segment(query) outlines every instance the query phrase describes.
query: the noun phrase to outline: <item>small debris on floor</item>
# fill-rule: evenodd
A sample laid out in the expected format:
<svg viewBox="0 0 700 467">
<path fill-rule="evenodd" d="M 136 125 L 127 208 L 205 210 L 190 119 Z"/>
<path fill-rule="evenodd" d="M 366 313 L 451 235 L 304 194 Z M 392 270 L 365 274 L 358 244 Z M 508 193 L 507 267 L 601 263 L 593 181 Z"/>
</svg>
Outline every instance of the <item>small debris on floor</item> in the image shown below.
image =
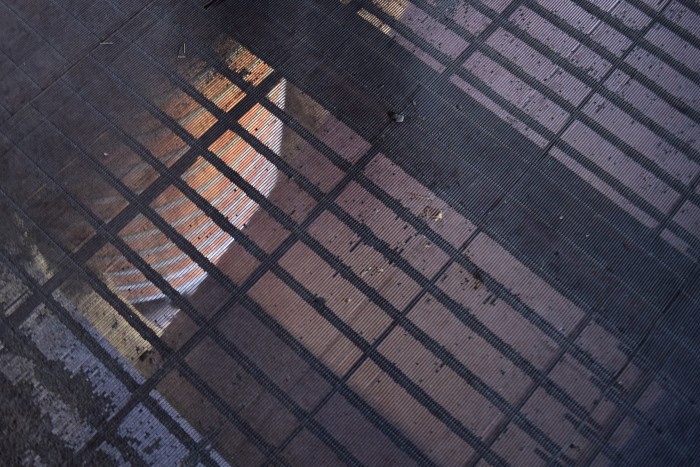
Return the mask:
<svg viewBox="0 0 700 467">
<path fill-rule="evenodd" d="M 186 58 L 186 44 L 183 42 L 181 47 L 179 49 L 177 58 L 179 59 Z"/>
<path fill-rule="evenodd" d="M 363 269 L 360 273 L 360 277 L 364 277 L 368 274 L 371 276 L 383 274 L 384 270 L 382 267 L 375 266 L 371 266 Z"/>
<path fill-rule="evenodd" d="M 390 112 L 389 115 L 391 119 L 395 122 L 399 123 L 403 123 L 405 121 L 405 117 L 403 114 L 399 113 Z"/>
<path fill-rule="evenodd" d="M 443 213 L 440 209 L 430 206 L 425 206 L 424 210 L 423 211 L 423 215 L 428 218 L 435 221 L 442 220 L 443 218 Z"/>
</svg>

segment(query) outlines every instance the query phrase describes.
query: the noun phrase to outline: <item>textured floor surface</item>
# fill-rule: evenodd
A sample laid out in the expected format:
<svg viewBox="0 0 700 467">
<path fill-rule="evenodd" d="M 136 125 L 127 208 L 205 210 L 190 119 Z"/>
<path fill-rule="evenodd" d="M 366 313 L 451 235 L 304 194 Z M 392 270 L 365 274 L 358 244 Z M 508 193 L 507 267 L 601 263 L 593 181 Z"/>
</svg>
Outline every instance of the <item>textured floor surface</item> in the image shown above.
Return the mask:
<svg viewBox="0 0 700 467">
<path fill-rule="evenodd" d="M 615 465 L 700 466 L 700 266 L 700 3 L 690 0 L 230 0 L 206 7 L 200 0 L 0 0 L 0 449 L 3 465 Z"/>
</svg>

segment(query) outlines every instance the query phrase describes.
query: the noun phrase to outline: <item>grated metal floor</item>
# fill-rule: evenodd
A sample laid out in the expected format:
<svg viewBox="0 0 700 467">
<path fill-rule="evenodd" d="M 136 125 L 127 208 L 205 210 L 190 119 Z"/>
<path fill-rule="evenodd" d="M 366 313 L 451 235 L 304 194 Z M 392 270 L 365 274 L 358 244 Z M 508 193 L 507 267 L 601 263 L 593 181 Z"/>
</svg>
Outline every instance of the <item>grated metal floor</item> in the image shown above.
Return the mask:
<svg viewBox="0 0 700 467">
<path fill-rule="evenodd" d="M 700 258 L 700 4 L 691 0 L 228 0 L 205 9 L 200 1 L 120 0 L 0 0 L 0 204 L 5 221 L 0 229 L 0 390 L 2 395 L 0 456 L 5 464 L 290 465 L 700 465 L 697 454 L 699 365 Z"/>
</svg>

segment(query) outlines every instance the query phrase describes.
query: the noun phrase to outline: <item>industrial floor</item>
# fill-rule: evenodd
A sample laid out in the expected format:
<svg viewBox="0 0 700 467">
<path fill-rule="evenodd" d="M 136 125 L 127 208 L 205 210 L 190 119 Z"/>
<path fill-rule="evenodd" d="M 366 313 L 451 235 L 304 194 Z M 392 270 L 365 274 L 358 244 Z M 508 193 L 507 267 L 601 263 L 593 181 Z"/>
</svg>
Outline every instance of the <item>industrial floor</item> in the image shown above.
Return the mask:
<svg viewBox="0 0 700 467">
<path fill-rule="evenodd" d="M 0 465 L 319 465 L 700 466 L 700 2 L 689 0 L 10 0 L 0 0 Z"/>
</svg>

